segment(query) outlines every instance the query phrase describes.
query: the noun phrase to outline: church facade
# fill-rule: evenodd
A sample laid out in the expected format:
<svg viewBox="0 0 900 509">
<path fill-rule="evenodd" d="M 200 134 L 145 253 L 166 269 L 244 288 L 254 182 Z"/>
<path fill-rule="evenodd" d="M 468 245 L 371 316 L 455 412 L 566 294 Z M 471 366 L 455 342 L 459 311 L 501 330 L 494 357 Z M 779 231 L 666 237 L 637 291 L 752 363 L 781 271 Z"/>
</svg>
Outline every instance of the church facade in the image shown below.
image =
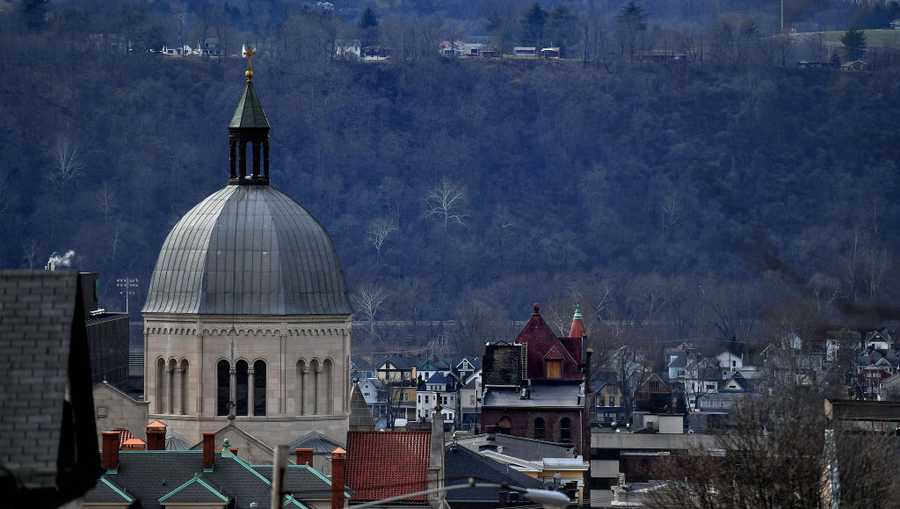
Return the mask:
<svg viewBox="0 0 900 509">
<path fill-rule="evenodd" d="M 165 420 L 170 431 L 193 443 L 199 441 L 203 432 L 216 432 L 231 423 L 269 445 L 286 444 L 311 431 L 318 431 L 342 444 L 346 439 L 350 408 L 351 312 L 341 267 L 328 232 L 301 206 L 269 184 L 269 123 L 253 88 L 252 70 L 248 70 L 244 90 L 229 126 L 229 172 L 227 185 L 188 211 L 171 230 L 159 254 L 143 312 L 145 344 L 145 398 L 150 402 L 150 418 Z"/>
</svg>

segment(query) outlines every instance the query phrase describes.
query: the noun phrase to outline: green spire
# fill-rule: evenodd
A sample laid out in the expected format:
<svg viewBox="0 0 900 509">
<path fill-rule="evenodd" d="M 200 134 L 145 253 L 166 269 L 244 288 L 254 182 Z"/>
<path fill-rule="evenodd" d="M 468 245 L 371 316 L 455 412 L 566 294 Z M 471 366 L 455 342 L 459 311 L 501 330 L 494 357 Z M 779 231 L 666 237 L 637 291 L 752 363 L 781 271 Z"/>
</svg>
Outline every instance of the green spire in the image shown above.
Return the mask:
<svg viewBox="0 0 900 509">
<path fill-rule="evenodd" d="M 573 318 L 575 320 L 579 320 L 583 318 L 582 312 L 580 304 L 576 304 L 575 306 L 575 310 Z"/>
<path fill-rule="evenodd" d="M 269 129 L 270 127 L 266 116 L 253 88 L 252 82 L 248 78 L 242 95 L 229 125 L 231 129 L 249 128 L 254 129 Z"/>
</svg>

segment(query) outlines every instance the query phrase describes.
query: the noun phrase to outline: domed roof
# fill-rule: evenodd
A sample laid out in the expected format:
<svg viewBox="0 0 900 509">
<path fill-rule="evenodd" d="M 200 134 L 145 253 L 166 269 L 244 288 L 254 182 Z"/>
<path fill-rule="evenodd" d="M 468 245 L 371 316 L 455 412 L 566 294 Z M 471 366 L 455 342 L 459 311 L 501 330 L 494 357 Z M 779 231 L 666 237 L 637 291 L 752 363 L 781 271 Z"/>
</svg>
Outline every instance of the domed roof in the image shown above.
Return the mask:
<svg viewBox="0 0 900 509">
<path fill-rule="evenodd" d="M 161 250 L 151 281 L 143 313 L 266 315 L 342 315 L 351 313 L 340 265 L 330 238 L 320 224 L 304 209 L 289 197 L 267 185 L 228 185 L 205 199 L 184 215 L 168 235 Z"/>
</svg>

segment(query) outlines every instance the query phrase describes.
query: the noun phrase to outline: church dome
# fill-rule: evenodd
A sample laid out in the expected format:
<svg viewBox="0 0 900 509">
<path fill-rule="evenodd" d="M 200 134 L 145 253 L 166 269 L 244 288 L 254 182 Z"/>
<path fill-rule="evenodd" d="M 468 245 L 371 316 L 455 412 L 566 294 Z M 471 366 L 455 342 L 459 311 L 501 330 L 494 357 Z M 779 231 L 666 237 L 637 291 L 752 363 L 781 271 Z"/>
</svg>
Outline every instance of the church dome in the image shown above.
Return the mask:
<svg viewBox="0 0 900 509">
<path fill-rule="evenodd" d="M 351 311 L 339 262 L 332 241 L 321 225 L 303 208 L 290 198 L 269 185 L 268 122 L 252 88 L 252 75 L 248 75 L 246 86 L 229 128 L 230 161 L 230 184 L 201 201 L 181 218 L 164 241 L 152 277 L 143 313 L 207 314 L 214 315 L 349 315 Z"/>
<path fill-rule="evenodd" d="M 269 186 L 251 185 L 228 185 L 205 199 L 183 216 L 169 234 L 163 245 L 152 278 L 144 313 L 266 315 L 321 315 L 350 314 L 342 272 L 331 239 L 319 223 L 295 201 Z"/>
</svg>

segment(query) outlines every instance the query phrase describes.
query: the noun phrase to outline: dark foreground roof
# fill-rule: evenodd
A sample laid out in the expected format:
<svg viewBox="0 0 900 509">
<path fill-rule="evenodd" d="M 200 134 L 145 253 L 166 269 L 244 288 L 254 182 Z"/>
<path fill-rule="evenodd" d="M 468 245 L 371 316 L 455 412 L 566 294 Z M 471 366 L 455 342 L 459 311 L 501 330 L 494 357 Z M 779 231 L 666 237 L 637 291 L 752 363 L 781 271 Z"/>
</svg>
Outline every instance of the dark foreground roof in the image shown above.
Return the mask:
<svg viewBox="0 0 900 509">
<path fill-rule="evenodd" d="M 526 488 L 532 488 L 539 489 L 544 487 L 541 482 L 496 461 L 460 446 L 450 446 L 445 453 L 445 472 L 446 486 L 465 483 L 469 477 L 473 477 L 478 482 L 502 484 Z M 500 503 L 499 489 L 490 487 L 473 487 L 447 491 L 447 500 L 455 508 L 464 507 L 468 504 L 476 505 L 485 504 L 495 507 Z M 506 501 L 504 505 L 510 504 Z"/>
<path fill-rule="evenodd" d="M 4 375 L 0 398 L 0 489 L 6 507 L 54 507 L 81 496 L 94 485 L 101 472 L 97 440 L 84 306 L 77 272 L 0 271 L 0 368 Z"/>
</svg>

